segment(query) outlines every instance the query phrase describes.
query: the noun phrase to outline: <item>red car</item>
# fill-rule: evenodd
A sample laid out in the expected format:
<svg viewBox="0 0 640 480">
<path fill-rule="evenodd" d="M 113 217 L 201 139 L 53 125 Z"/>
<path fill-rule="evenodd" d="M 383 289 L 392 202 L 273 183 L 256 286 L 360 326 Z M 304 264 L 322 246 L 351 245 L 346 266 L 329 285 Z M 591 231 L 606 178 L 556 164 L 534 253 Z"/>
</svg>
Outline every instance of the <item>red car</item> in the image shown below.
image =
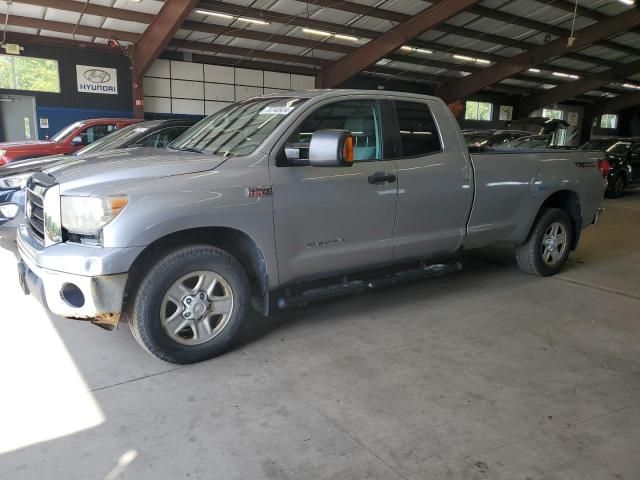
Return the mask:
<svg viewBox="0 0 640 480">
<path fill-rule="evenodd" d="M 69 125 L 61 130 L 50 139 L 46 141 L 25 141 L 0 143 L 0 166 L 18 160 L 55 155 L 64 155 L 72 153 L 103 137 L 119 128 L 141 121 L 140 119 L 103 118 L 79 121 Z"/>
</svg>

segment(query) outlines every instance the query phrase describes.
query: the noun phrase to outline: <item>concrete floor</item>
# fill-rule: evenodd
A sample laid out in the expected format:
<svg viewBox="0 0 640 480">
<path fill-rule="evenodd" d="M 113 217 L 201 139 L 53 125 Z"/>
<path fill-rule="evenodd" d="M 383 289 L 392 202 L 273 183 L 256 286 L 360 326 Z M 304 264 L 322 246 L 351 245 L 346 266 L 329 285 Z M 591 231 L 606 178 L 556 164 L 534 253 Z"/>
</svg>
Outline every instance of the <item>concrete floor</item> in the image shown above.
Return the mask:
<svg viewBox="0 0 640 480">
<path fill-rule="evenodd" d="M 11 252 L 1 249 L 0 260 L 3 333 L 0 340 L 0 478 L 13 479 L 364 479 L 638 480 L 640 471 L 640 190 L 621 200 L 606 202 L 607 210 L 596 228 L 590 228 L 563 274 L 544 280 L 515 270 L 510 250 L 495 248 L 467 254 L 463 273 L 278 314 L 266 321 L 256 317 L 246 328 L 242 347 L 224 356 L 199 365 L 179 367 L 156 360 L 137 347 L 126 326 L 110 333 L 87 324 L 48 317 L 33 299 L 19 295 Z"/>
</svg>

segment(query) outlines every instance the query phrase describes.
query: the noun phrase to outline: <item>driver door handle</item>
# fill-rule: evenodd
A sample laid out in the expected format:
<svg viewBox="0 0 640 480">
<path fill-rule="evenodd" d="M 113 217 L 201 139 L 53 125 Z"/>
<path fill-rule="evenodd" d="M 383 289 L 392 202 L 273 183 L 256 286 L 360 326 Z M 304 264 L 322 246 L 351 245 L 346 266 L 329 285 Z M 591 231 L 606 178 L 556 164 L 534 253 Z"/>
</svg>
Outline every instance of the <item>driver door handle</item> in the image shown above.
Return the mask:
<svg viewBox="0 0 640 480">
<path fill-rule="evenodd" d="M 387 182 L 392 183 L 396 181 L 396 174 L 388 174 L 384 172 L 376 172 L 368 177 L 368 183 L 373 184 Z"/>
</svg>

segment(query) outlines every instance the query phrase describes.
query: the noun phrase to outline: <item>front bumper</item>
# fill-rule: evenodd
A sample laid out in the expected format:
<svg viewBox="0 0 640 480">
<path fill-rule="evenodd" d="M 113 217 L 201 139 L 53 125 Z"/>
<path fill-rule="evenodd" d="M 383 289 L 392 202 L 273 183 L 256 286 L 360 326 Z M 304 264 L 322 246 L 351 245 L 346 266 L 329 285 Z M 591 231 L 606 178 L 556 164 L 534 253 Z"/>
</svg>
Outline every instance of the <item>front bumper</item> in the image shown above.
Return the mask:
<svg viewBox="0 0 640 480">
<path fill-rule="evenodd" d="M 19 254 L 21 259 L 18 265 L 22 286 L 26 293 L 31 293 L 52 313 L 66 318 L 89 320 L 99 325 L 111 328 L 117 324 L 121 316 L 129 267 L 142 248 L 124 249 L 109 249 L 77 245 L 58 244 L 47 248 L 38 247 L 35 241 L 28 233 L 25 226 L 21 225 L 18 230 L 17 241 Z M 128 265 L 122 256 L 131 261 Z M 114 261 L 112 257 L 118 257 L 119 262 Z M 58 269 L 65 268 L 64 272 Z"/>
</svg>

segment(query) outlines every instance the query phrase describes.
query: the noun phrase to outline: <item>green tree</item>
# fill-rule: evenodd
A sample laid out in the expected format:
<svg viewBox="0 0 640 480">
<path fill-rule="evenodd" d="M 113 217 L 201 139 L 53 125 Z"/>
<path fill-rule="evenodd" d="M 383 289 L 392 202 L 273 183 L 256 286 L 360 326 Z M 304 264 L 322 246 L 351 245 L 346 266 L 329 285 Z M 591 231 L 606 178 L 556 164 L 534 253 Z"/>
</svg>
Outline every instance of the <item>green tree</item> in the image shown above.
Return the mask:
<svg viewBox="0 0 640 480">
<path fill-rule="evenodd" d="M 5 55 L 0 55 L 0 88 L 9 89 L 15 89 L 15 85 L 13 73 L 13 66 L 12 57 Z"/>
<path fill-rule="evenodd" d="M 28 57 L 14 57 L 16 81 L 16 88 L 20 90 L 24 90 L 50 92 L 60 93 L 58 63 L 54 60 Z"/>
</svg>

